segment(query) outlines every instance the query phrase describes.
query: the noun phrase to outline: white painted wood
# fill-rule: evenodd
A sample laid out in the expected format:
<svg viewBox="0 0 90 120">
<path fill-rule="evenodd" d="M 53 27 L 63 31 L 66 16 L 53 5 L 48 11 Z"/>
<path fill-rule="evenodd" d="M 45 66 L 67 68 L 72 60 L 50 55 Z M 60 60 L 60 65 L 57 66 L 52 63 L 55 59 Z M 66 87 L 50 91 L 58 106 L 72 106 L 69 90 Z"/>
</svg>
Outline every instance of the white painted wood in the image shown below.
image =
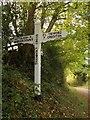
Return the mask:
<svg viewBox="0 0 90 120">
<path fill-rule="evenodd" d="M 12 41 L 12 42 L 17 43 L 24 43 L 33 44 L 34 39 L 34 35 L 27 35 L 29 36 L 25 36 L 15 37 Z"/>
<path fill-rule="evenodd" d="M 65 37 L 67 34 L 67 32 L 63 30 L 61 31 L 53 32 L 47 33 L 43 33 L 43 38 L 41 42 L 43 42 L 52 41 L 56 39 L 56 40 L 62 37 Z"/>
<path fill-rule="evenodd" d="M 64 30 L 56 32 L 44 33 L 42 33 L 41 26 L 41 22 L 38 20 L 35 21 L 35 26 L 34 35 L 23 36 L 19 37 L 16 37 L 11 41 L 15 43 L 13 44 L 18 43 L 24 43 L 33 44 L 35 49 L 35 53 L 34 68 L 34 79 L 35 87 L 35 91 L 34 91 L 36 95 L 41 95 L 41 44 L 42 42 L 46 42 L 48 41 L 57 39 L 61 37 L 65 37 L 68 33 L 65 31 Z"/>
<path fill-rule="evenodd" d="M 36 21 L 35 24 L 35 34 L 36 38 L 34 42 L 35 52 L 35 65 L 34 70 L 35 68 L 34 73 L 34 75 L 35 79 L 34 77 L 35 87 L 35 94 L 37 95 L 41 95 L 41 44 L 42 36 L 41 25 L 40 21 Z"/>
<path fill-rule="evenodd" d="M 61 31 L 62 37 L 66 37 L 68 34 L 68 32 L 64 30 Z"/>
</svg>

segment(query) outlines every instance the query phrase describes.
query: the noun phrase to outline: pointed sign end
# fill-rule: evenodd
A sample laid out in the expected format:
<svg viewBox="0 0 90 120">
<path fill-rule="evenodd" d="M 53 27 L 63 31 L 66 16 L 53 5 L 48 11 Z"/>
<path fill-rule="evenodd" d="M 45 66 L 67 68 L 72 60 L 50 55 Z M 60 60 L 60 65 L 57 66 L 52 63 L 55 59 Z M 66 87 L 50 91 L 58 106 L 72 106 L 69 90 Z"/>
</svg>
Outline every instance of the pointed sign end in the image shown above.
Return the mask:
<svg viewBox="0 0 90 120">
<path fill-rule="evenodd" d="M 62 32 L 62 37 L 66 37 L 68 34 L 68 32 L 64 30 Z"/>
</svg>

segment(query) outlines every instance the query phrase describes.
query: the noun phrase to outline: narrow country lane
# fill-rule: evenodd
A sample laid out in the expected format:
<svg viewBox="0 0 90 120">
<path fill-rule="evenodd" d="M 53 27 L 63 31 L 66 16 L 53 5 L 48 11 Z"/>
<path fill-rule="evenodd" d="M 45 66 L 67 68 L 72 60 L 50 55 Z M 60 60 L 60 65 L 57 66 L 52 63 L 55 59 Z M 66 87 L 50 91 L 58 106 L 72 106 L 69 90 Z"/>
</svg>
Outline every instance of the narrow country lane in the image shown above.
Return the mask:
<svg viewBox="0 0 90 120">
<path fill-rule="evenodd" d="M 88 98 L 90 95 L 90 90 L 84 88 L 78 87 L 74 87 L 80 94 Z"/>
<path fill-rule="evenodd" d="M 90 117 L 90 90 L 80 87 L 74 87 L 80 94 L 81 95 L 87 99 L 88 101 L 88 109 L 89 119 Z"/>
</svg>

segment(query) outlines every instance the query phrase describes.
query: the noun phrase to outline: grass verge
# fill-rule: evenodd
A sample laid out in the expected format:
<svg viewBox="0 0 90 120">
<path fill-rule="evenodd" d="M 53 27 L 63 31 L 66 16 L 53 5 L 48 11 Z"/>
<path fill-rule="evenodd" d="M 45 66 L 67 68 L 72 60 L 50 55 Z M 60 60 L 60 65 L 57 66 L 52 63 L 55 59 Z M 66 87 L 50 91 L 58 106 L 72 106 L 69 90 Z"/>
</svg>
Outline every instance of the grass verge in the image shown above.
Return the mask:
<svg viewBox="0 0 90 120">
<path fill-rule="evenodd" d="M 3 83 L 2 104 L 3 102 L 2 106 L 3 118 L 8 118 L 6 119 L 15 118 L 87 118 L 88 116 L 88 102 L 82 97 L 74 90 L 67 87 L 61 87 L 54 83 L 46 83 L 46 82 L 42 80 L 42 99 L 39 101 L 35 100 L 34 98 L 34 94 L 33 89 L 34 85 L 31 79 L 24 75 L 17 69 L 13 67 L 12 67 L 7 66 L 3 67 L 3 80 L 2 85 Z"/>
</svg>

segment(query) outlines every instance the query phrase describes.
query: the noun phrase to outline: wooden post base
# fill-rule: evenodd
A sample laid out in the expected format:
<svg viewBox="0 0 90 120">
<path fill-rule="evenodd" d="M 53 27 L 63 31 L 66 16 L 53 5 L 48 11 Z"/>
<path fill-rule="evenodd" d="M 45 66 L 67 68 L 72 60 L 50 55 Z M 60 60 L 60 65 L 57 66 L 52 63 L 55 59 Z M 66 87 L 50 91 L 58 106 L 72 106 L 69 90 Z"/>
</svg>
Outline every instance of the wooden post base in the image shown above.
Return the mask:
<svg viewBox="0 0 90 120">
<path fill-rule="evenodd" d="M 41 95 L 35 95 L 34 99 L 38 101 L 41 101 L 42 98 Z"/>
</svg>

